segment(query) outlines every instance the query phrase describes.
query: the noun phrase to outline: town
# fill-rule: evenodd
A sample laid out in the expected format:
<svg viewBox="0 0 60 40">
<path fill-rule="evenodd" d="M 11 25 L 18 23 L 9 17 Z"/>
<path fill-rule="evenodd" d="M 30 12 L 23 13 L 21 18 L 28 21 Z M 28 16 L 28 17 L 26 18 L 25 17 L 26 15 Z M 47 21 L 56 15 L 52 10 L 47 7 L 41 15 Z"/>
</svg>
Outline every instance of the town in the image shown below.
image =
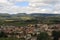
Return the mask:
<svg viewBox="0 0 60 40">
<path fill-rule="evenodd" d="M 59 28 L 60 24 L 54 24 L 50 25 L 46 24 L 32 24 L 34 25 L 30 24 L 28 25 L 23 27 L 21 26 L 22 27 L 16 26 L 11 26 L 13 25 L 9 26 L 8 25 L 4 26 L 0 26 L 0 37 L 4 37 L 15 38 L 21 38 L 25 40 L 37 40 L 37 35 L 41 33 L 39 32 L 43 32 L 43 31 L 48 33 L 49 36 L 53 35 L 52 34 L 51 32 L 55 29 L 58 28 L 58 30 L 60 30 L 60 26 Z M 51 38 L 52 37 L 50 37 L 50 38 Z"/>
</svg>

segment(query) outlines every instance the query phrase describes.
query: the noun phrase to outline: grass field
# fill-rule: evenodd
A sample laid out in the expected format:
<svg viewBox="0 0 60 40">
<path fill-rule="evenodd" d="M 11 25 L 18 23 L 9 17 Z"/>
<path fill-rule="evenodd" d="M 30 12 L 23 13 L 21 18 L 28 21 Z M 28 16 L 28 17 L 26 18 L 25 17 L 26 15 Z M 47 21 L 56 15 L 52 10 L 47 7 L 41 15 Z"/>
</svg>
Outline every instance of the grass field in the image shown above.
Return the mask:
<svg viewBox="0 0 60 40">
<path fill-rule="evenodd" d="M 0 40 L 25 40 L 21 38 L 22 39 L 18 38 L 0 38 Z"/>
</svg>

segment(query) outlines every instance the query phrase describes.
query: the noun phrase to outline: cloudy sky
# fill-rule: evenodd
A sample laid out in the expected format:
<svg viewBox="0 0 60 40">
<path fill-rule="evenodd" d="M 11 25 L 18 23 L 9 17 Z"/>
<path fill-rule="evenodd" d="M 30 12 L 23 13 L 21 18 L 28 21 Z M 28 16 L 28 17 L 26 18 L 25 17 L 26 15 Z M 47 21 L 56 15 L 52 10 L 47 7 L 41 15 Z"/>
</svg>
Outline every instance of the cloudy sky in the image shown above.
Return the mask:
<svg viewBox="0 0 60 40">
<path fill-rule="evenodd" d="M 12 14 L 13 12 L 13 14 L 20 13 L 29 13 L 27 14 L 32 13 L 52 13 L 57 14 L 55 13 L 60 13 L 60 0 L 0 0 L 0 13 L 8 13 Z"/>
</svg>

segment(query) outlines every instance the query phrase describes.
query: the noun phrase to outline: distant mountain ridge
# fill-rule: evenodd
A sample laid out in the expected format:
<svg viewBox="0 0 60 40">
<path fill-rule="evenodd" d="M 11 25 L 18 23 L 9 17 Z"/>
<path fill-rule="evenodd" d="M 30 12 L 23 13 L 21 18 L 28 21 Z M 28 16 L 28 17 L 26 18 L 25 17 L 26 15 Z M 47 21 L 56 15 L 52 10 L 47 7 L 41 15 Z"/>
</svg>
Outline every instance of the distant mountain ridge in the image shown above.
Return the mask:
<svg viewBox="0 0 60 40">
<path fill-rule="evenodd" d="M 51 16 L 60 16 L 60 14 L 53 14 L 41 13 L 33 13 L 29 15 L 34 16 L 46 16 L 44 17 Z"/>
<path fill-rule="evenodd" d="M 7 13 L 5 14 L 6 13 L 2 14 L 1 12 L 0 16 L 6 17 L 4 16 L 8 17 L 13 16 L 19 16 L 17 17 L 22 16 L 45 16 L 43 17 L 52 16 L 60 16 L 60 14 L 52 14 L 48 13 L 50 14 L 46 13 L 33 13 L 29 14 L 23 13 L 11 14 L 11 15 Z"/>
</svg>

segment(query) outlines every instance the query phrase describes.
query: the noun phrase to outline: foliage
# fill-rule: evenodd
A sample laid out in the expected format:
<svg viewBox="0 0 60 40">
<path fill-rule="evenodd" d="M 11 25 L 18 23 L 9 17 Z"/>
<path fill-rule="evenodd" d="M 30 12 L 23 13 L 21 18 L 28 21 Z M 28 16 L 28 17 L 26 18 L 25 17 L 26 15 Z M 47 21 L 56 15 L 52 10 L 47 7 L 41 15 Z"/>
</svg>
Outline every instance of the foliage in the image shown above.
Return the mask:
<svg viewBox="0 0 60 40">
<path fill-rule="evenodd" d="M 37 40 L 50 40 L 49 37 L 49 36 L 46 32 L 42 32 L 37 36 Z"/>
</svg>

